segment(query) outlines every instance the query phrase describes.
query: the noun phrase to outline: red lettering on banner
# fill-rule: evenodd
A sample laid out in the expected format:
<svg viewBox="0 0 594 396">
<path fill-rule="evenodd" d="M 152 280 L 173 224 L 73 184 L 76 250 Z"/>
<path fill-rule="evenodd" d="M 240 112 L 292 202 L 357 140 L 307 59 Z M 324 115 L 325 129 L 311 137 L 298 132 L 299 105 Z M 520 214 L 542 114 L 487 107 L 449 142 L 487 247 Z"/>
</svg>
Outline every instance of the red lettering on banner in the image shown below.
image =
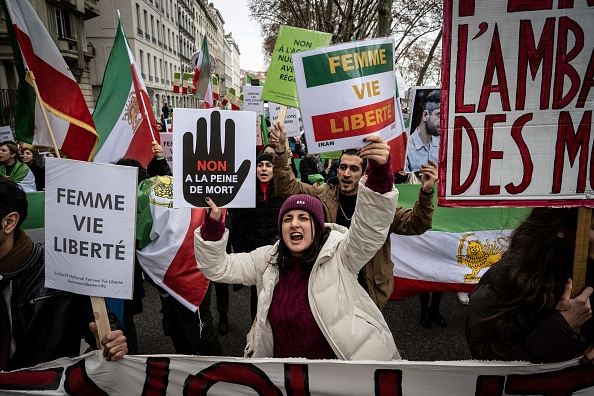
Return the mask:
<svg viewBox="0 0 594 396">
<path fill-rule="evenodd" d="M 508 375 L 505 387 L 505 393 L 510 395 L 519 394 L 534 394 L 546 396 L 561 395 L 571 395 L 581 390 L 594 387 L 594 366 L 587 364 L 581 364 L 554 372 L 522 375 Z"/>
<path fill-rule="evenodd" d="M 375 396 L 399 396 L 403 395 L 402 386 L 402 370 L 377 369 L 374 374 Z"/>
<path fill-rule="evenodd" d="M 184 384 L 183 396 L 198 395 L 206 395 L 209 389 L 218 382 L 226 382 L 245 386 L 252 389 L 259 394 L 266 395 L 275 395 L 282 396 L 281 390 L 273 384 L 265 372 L 252 364 L 244 363 L 229 363 L 222 362 L 211 365 L 194 376 L 189 375 Z"/>
<path fill-rule="evenodd" d="M 492 151 L 493 129 L 493 124 L 506 121 L 506 116 L 503 114 L 493 114 L 485 116 L 483 151 L 480 191 L 481 195 L 492 195 L 499 194 L 500 190 L 500 186 L 498 185 L 494 186 L 490 185 L 490 181 L 491 161 L 494 159 L 503 159 L 503 151 Z"/>
<path fill-rule="evenodd" d="M 505 376 L 483 375 L 479 375 L 476 382 L 476 387 L 475 396 L 501 396 L 503 393 L 505 380 Z"/>
<path fill-rule="evenodd" d="M 369 134 L 380 130 L 394 123 L 395 122 L 394 107 L 394 97 L 389 99 L 369 105 L 347 110 L 325 114 L 317 115 L 312 117 L 313 128 L 315 137 L 317 142 L 335 139 Z"/>
<path fill-rule="evenodd" d="M 167 391 L 170 368 L 169 370 L 170 359 L 166 357 L 149 357 L 146 361 L 146 376 L 144 386 L 142 392 L 142 396 L 160 396 L 165 395 Z"/>
<path fill-rule="evenodd" d="M 555 79 L 553 93 L 553 100 L 552 109 L 561 109 L 568 105 L 573 99 L 578 91 L 580 83 L 580 78 L 577 71 L 569 62 L 576 58 L 584 47 L 584 32 L 577 22 L 567 17 L 559 17 L 558 38 L 556 60 Z M 571 30 L 575 39 L 575 46 L 567 53 L 568 34 Z M 563 96 L 565 76 L 569 78 L 571 82 L 570 89 L 564 98 Z"/>
<path fill-rule="evenodd" d="M 308 370 L 309 366 L 305 364 L 284 364 L 285 388 L 288 396 L 310 396 L 309 385 L 309 372 Z"/>
<path fill-rule="evenodd" d="M 525 106 L 527 68 L 529 62 L 532 79 L 534 80 L 542 63 L 542 75 L 540 101 L 540 110 L 548 109 L 549 105 L 550 92 L 553 67 L 552 68 L 553 59 L 555 22 L 555 18 L 547 18 L 541 34 L 538 45 L 535 49 L 535 41 L 531 20 L 521 20 L 520 25 L 519 40 L 516 99 L 516 110 L 523 110 Z"/>
<path fill-rule="evenodd" d="M 475 13 L 475 0 L 460 0 L 459 5 L 459 15 L 460 17 L 473 16 Z"/>
<path fill-rule="evenodd" d="M 479 102 L 477 112 L 485 112 L 486 110 L 489 98 L 492 92 L 500 92 L 502 108 L 505 111 L 511 111 L 510 103 L 502 51 L 497 24 L 495 24 L 494 32 L 484 78 L 483 85 Z M 497 70 L 497 85 L 491 85 L 495 69 Z"/>
<path fill-rule="evenodd" d="M 518 12 L 529 11 L 548 10 L 552 9 L 553 4 L 553 0 L 508 0 L 507 12 Z"/>
<path fill-rule="evenodd" d="M 0 390 L 36 391 L 51 390 L 55 390 L 59 387 L 64 369 L 61 367 L 58 368 L 38 371 L 31 371 L 27 370 L 14 372 L 15 373 L 5 372 L 0 372 Z"/>
<path fill-rule="evenodd" d="M 227 165 L 226 161 L 203 160 L 198 160 L 197 163 L 197 170 L 200 171 L 226 171 L 227 167 Z"/>
<path fill-rule="evenodd" d="M 559 0 L 558 8 L 560 9 L 573 8 L 574 6 L 574 0 Z M 587 0 L 587 5 L 590 7 L 594 6 L 594 0 Z"/>
<path fill-rule="evenodd" d="M 555 154 L 553 177 L 552 193 L 559 193 L 561 188 L 565 158 L 565 149 L 567 146 L 567 150 L 571 167 L 573 167 L 578 151 L 580 151 L 580 155 L 578 167 L 578 177 L 576 193 L 583 193 L 585 190 L 587 166 L 588 162 L 589 144 L 592 121 L 592 110 L 584 112 L 576 133 L 574 130 L 573 122 L 569 112 L 563 111 L 559 114 L 558 130 Z"/>
<path fill-rule="evenodd" d="M 464 95 L 466 71 L 467 50 L 468 30 L 468 25 L 458 25 L 458 48 L 456 70 L 455 111 L 458 113 L 473 113 L 475 110 L 475 104 L 464 104 Z"/>
<path fill-rule="evenodd" d="M 452 186 L 451 191 L 452 195 L 458 195 L 464 193 L 470 186 L 474 180 L 478 169 L 478 161 L 479 155 L 478 140 L 475 131 L 469 121 L 464 116 L 456 116 L 454 123 L 453 150 L 452 179 Z M 462 131 L 463 127 L 466 131 L 471 143 L 471 154 L 472 152 L 471 168 L 468 176 L 464 183 L 460 185 L 460 179 L 462 156 Z"/>
<path fill-rule="evenodd" d="M 506 191 L 511 194 L 518 194 L 526 190 L 526 189 L 531 183 L 534 167 L 529 150 L 522 136 L 522 132 L 523 126 L 533 118 L 533 113 L 529 113 L 523 115 L 516 120 L 513 125 L 511 135 L 519 149 L 523 165 L 523 178 L 520 184 L 516 186 L 510 183 L 505 186 Z"/>
<path fill-rule="evenodd" d="M 109 395 L 91 380 L 86 371 L 85 361 L 84 359 L 79 362 L 71 366 L 66 369 L 66 377 L 64 385 L 65 391 L 70 395 L 102 396 L 107 396 Z"/>
<path fill-rule="evenodd" d="M 577 108 L 583 108 L 585 104 L 587 98 L 590 92 L 590 90 L 594 84 L 594 50 L 593 50 L 589 61 L 587 69 L 584 76 L 584 80 L 582 86 L 576 105 Z"/>
</svg>

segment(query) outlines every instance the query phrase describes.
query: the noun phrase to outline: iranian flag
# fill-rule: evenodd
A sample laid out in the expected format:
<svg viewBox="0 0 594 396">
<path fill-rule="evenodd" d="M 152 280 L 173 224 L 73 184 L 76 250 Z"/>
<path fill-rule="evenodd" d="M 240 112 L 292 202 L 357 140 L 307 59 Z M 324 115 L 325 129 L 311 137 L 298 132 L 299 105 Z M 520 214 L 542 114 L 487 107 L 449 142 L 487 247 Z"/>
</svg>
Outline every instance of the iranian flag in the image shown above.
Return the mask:
<svg viewBox="0 0 594 396">
<path fill-rule="evenodd" d="M 25 0 L 5 0 L 5 11 L 8 32 L 19 80 L 14 118 L 17 139 L 31 146 L 54 148 L 49 129 L 43 117 L 42 107 L 43 105 L 57 148 L 71 158 L 88 162 L 92 157 L 97 144 L 98 138 L 94 123 L 87 105 L 78 84 L 52 39 L 29 2 Z M 39 93 L 39 98 L 35 93 L 33 83 L 36 83 Z"/>
<path fill-rule="evenodd" d="M 243 106 L 243 104 L 244 96 L 243 91 L 238 98 L 232 103 L 232 110 L 240 110 L 241 106 Z"/>
<path fill-rule="evenodd" d="M 223 100 L 221 104 L 226 107 L 228 104 L 229 103 L 233 103 L 236 99 L 236 91 L 234 87 L 230 87 L 228 91 Z"/>
<path fill-rule="evenodd" d="M 152 280 L 186 307 L 194 312 L 198 309 L 208 289 L 209 281 L 198 269 L 194 253 L 194 230 L 202 224 L 206 210 L 194 208 L 173 208 L 173 178 L 169 176 L 158 176 L 143 181 L 139 187 L 137 209 L 137 248 L 137 255 L 139 263 Z"/>
<path fill-rule="evenodd" d="M 102 87 L 93 116 L 101 142 L 93 162 L 110 163 L 124 157 L 138 160 L 145 168 L 153 157 L 151 141 L 159 141 L 158 129 L 143 79 L 135 62 L 133 54 L 128 44 L 121 22 L 119 22 L 117 32 L 104 75 Z"/>
<path fill-rule="evenodd" d="M 511 232 L 529 213 L 531 209 L 521 208 L 445 208 L 437 206 L 437 197 L 435 197 L 432 229 L 421 235 L 415 236 L 408 236 L 391 234 L 391 257 L 394 264 L 394 289 L 391 299 L 401 299 L 431 291 L 458 292 L 471 292 L 482 276 L 492 264 L 498 261 L 508 245 Z M 399 192 L 399 205 L 412 208 L 418 197 L 420 185 L 397 185 Z"/>
<path fill-rule="evenodd" d="M 213 87 L 211 77 L 212 68 L 211 59 L 208 47 L 206 34 L 203 39 L 202 46 L 196 62 L 196 68 L 194 74 L 194 85 L 196 88 L 196 92 L 195 96 L 201 100 L 203 100 L 207 108 L 213 108 Z"/>
<path fill-rule="evenodd" d="M 220 100 L 219 89 L 219 81 L 217 76 L 216 75 L 212 75 L 213 95 L 213 99 L 214 101 L 218 101 Z"/>
<path fill-rule="evenodd" d="M 174 82 L 173 91 L 173 92 L 179 94 L 180 92 L 180 86 L 181 76 L 181 72 L 177 71 L 175 71 L 174 74 L 174 79 L 173 84 Z"/>
</svg>

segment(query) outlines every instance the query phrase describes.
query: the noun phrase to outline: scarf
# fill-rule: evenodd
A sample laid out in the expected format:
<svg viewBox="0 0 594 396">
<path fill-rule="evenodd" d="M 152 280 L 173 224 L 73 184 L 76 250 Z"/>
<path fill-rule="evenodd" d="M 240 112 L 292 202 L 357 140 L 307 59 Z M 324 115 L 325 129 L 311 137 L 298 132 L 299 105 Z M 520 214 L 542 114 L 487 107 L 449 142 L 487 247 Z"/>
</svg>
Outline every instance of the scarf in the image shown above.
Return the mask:
<svg viewBox="0 0 594 396">
<path fill-rule="evenodd" d="M 19 161 L 16 161 L 10 173 L 9 178 L 16 183 L 20 182 L 27 176 L 30 171 L 29 167 L 26 164 Z M 5 176 L 9 173 L 6 165 L 2 165 L 4 166 L 0 166 L 0 175 Z"/>
<path fill-rule="evenodd" d="M 0 260 L 0 274 L 6 274 L 18 270 L 26 261 L 29 257 L 33 249 L 33 244 L 31 240 L 22 230 L 18 230 L 15 235 L 15 239 L 13 247 L 9 254 Z M 10 358 L 11 331 L 10 324 L 6 302 L 0 290 L 0 372 L 7 368 Z"/>
</svg>

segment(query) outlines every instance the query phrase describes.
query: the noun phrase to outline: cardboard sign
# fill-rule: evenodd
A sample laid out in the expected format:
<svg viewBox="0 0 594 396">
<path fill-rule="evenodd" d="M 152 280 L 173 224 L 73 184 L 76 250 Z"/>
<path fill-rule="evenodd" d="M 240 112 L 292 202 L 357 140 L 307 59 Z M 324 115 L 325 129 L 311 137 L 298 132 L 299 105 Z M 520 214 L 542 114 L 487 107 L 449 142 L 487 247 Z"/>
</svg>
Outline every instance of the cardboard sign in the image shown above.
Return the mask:
<svg viewBox="0 0 594 396">
<path fill-rule="evenodd" d="M 78 161 L 46 157 L 45 224 L 45 286 L 84 295 L 128 299 L 132 298 L 135 243 L 137 168 L 131 167 Z"/>
<path fill-rule="evenodd" d="M 382 38 L 357 42 L 352 42 L 292 55 L 301 105 L 301 111 L 309 152 L 314 153 L 360 147 L 364 145 L 363 138 L 371 134 L 379 134 L 386 142 L 401 135 L 404 130 L 399 103 L 396 103 L 396 86 L 394 70 L 394 40 Z"/>
<path fill-rule="evenodd" d="M 594 3 L 583 1 L 570 2 L 503 0 L 484 2 L 460 0 L 446 0 L 444 7 L 444 34 L 443 55 L 439 203 L 448 206 L 594 206 L 593 191 L 594 183 L 592 157 L 594 137 L 592 130 L 592 114 L 594 107 L 594 23 Z"/>
<path fill-rule="evenodd" d="M 270 63 L 263 91 L 261 97 L 264 100 L 299 108 L 299 100 L 295 83 L 292 54 L 299 52 L 327 46 L 331 43 L 332 34 L 319 32 L 281 25 L 279 31 Z"/>
<path fill-rule="evenodd" d="M 284 124 L 284 127 L 287 137 L 297 137 L 301 136 L 300 121 L 300 114 L 299 109 L 292 107 L 288 107 L 286 113 Z M 271 122 L 278 121 L 278 118 L 281 106 L 280 104 L 269 102 L 269 106 L 270 116 Z"/>
<path fill-rule="evenodd" d="M 170 168 L 173 169 L 173 133 L 161 132 L 160 135 L 160 139 L 161 145 L 163 149 L 163 154 Z"/>
<path fill-rule="evenodd" d="M 14 141 L 14 138 L 12 134 L 10 126 L 1 126 L 0 129 L 0 142 L 9 141 Z"/>
<path fill-rule="evenodd" d="M 0 372 L 0 390 L 39 394 L 65 394 L 75 388 L 77 394 L 116 394 L 137 395 L 146 394 L 227 396 L 232 395 L 338 395 L 342 396 L 379 395 L 441 395 L 445 396 L 476 395 L 578 395 L 594 395 L 594 387 L 591 380 L 593 369 L 590 364 L 579 364 L 577 359 L 567 362 L 537 365 L 519 362 L 491 362 L 469 361 L 444 362 L 394 361 L 389 362 L 291 359 L 256 359 L 170 355 L 144 356 L 125 356 L 115 364 L 106 360 L 100 351 L 96 351 L 74 359 L 65 358 L 42 364 L 33 368 L 10 372 Z"/>
<path fill-rule="evenodd" d="M 243 111 L 251 111 L 255 112 L 259 116 L 264 114 L 264 101 L 260 98 L 263 90 L 263 86 L 257 86 L 245 85 L 243 88 L 244 99 L 243 104 Z"/>
<path fill-rule="evenodd" d="M 244 208 L 255 207 L 255 134 L 251 132 L 256 124 L 255 112 L 235 111 L 176 109 L 173 137 L 174 151 L 173 159 L 174 191 L 174 207 L 208 207 L 204 198 L 209 197 L 220 207 L 239 207 Z"/>
</svg>

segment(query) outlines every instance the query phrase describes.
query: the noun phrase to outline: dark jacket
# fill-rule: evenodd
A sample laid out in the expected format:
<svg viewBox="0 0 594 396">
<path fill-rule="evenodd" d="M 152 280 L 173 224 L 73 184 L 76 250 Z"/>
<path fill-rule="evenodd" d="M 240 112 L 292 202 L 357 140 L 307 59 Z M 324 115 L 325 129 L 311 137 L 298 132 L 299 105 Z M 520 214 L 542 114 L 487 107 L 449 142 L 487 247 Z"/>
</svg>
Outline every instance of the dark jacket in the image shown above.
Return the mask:
<svg viewBox="0 0 594 396">
<path fill-rule="evenodd" d="M 468 308 L 469 308 L 466 325 L 466 335 L 472 358 L 481 360 L 528 361 L 534 363 L 548 363 L 565 361 L 577 357 L 583 353 L 588 344 L 579 334 L 575 333 L 561 314 L 555 310 L 548 312 L 533 332 L 514 346 L 509 353 L 503 356 L 495 353 L 487 343 L 485 339 L 489 323 L 480 322 L 493 313 L 500 301 L 511 297 L 502 295 L 500 290 L 503 280 L 503 274 L 507 271 L 508 265 L 505 255 L 501 260 L 493 265 L 482 277 L 471 296 Z"/>
<path fill-rule="evenodd" d="M 52 289 L 45 288 L 44 249 L 36 245 L 27 260 L 18 270 L 3 274 L 0 280 L 0 291 L 9 286 L 9 313 L 11 324 L 11 333 L 17 346 L 8 366 L 8 371 L 32 366 L 63 357 L 74 357 L 80 354 L 81 335 L 85 335 L 88 344 L 92 347 L 96 346 L 95 338 L 88 328 L 89 323 L 94 321 L 91 303 L 89 297 Z M 114 330 L 122 327 L 113 314 L 109 312 L 111 328 Z"/>
<path fill-rule="evenodd" d="M 401 235 L 419 235 L 431 228 L 434 209 L 433 204 L 433 195 L 424 195 L 420 189 L 419 197 L 413 208 L 397 207 L 387 238 L 384 244 L 364 267 L 366 284 L 370 296 L 379 308 L 383 309 L 394 289 L 393 265 L 391 258 L 390 233 Z M 326 223 L 336 223 L 339 206 L 339 191 L 337 178 L 329 179 L 326 185 L 317 187 L 300 182 L 296 180 L 287 163 L 287 153 L 280 156 L 275 154 L 273 162 L 273 169 L 274 181 L 278 195 L 284 198 L 297 194 L 305 194 L 318 197 L 322 202 L 324 209 L 324 215 Z"/>
<path fill-rule="evenodd" d="M 275 195 L 272 181 L 267 190 L 267 200 L 263 201 L 263 195 L 257 182 L 256 208 L 240 209 L 229 209 L 227 213 L 226 226 L 230 231 L 230 240 L 234 253 L 245 252 L 250 252 L 259 247 L 269 245 L 273 245 L 278 239 L 279 234 L 278 223 L 279 212 L 284 201 L 285 200 Z"/>
<path fill-rule="evenodd" d="M 325 177 L 326 176 L 321 162 L 318 156 L 314 156 L 309 154 L 301 158 L 299 169 L 299 172 L 301 176 L 301 182 L 311 184 L 308 179 L 308 176 L 314 174 L 319 174 Z"/>
</svg>

